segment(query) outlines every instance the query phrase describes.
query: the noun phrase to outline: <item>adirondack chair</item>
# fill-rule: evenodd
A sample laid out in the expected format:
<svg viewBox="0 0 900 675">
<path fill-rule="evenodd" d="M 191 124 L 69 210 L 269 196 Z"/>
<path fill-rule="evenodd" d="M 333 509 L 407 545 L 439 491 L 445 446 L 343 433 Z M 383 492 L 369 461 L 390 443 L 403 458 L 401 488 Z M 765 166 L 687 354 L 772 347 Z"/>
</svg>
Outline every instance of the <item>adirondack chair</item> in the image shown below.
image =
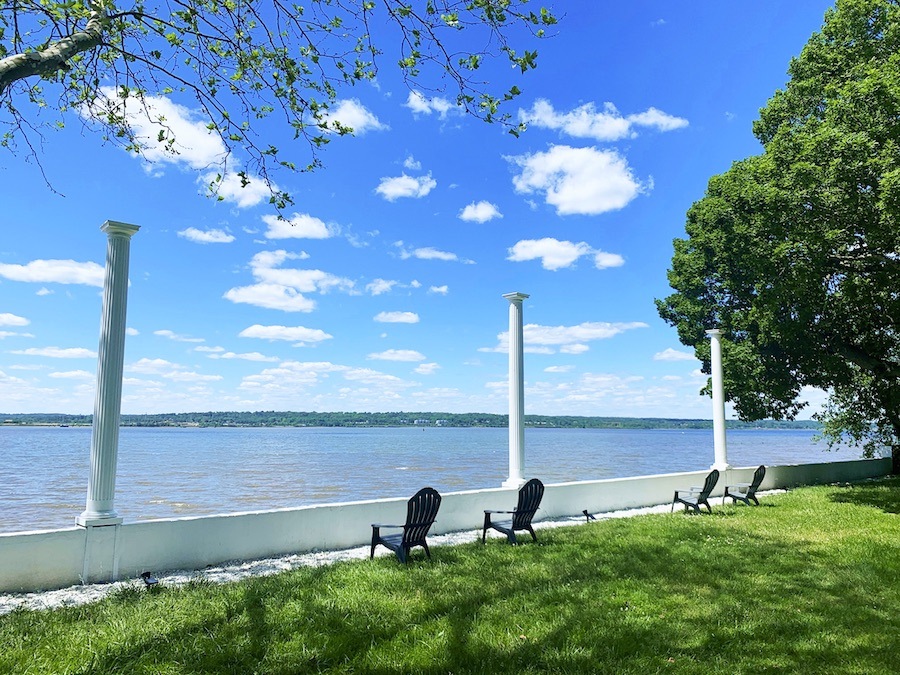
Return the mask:
<svg viewBox="0 0 900 675">
<path fill-rule="evenodd" d="M 756 505 L 760 505 L 755 493 L 759 488 L 766 474 L 766 469 L 765 465 L 760 465 L 754 472 L 751 483 L 738 483 L 726 486 L 723 497 L 723 505 L 725 502 L 725 498 L 731 498 L 735 505 L 739 500 L 750 506 L 751 499 Z"/>
<path fill-rule="evenodd" d="M 675 490 L 671 511 L 674 511 L 674 507 L 676 503 L 680 503 L 684 505 L 686 513 L 690 508 L 696 512 L 700 513 L 700 506 L 705 505 L 711 514 L 711 507 L 709 501 L 709 497 L 719 478 L 720 472 L 716 469 L 712 469 L 707 476 L 702 487 L 703 488 L 690 488 L 686 490 Z"/>
<path fill-rule="evenodd" d="M 544 491 L 544 485 L 538 478 L 532 478 L 519 490 L 517 507 L 513 511 L 491 510 L 484 510 L 484 522 L 482 542 L 486 543 L 486 533 L 488 529 L 494 529 L 506 535 L 510 544 L 516 544 L 515 531 L 529 531 L 534 541 L 538 541 L 531 522 L 540 504 Z M 511 514 L 511 519 L 496 521 L 492 519 L 492 514 Z"/>
<path fill-rule="evenodd" d="M 377 523 L 372 524 L 373 531 L 371 544 L 370 559 L 374 557 L 375 548 L 380 543 L 395 552 L 400 562 L 407 564 L 410 549 L 417 546 L 422 546 L 430 559 L 430 551 L 426 541 L 426 536 L 436 517 L 441 501 L 441 495 L 431 487 L 424 487 L 409 499 L 408 503 L 406 523 L 402 525 L 396 525 Z M 381 528 L 389 528 L 402 529 L 402 533 L 390 534 L 381 534 Z"/>
</svg>

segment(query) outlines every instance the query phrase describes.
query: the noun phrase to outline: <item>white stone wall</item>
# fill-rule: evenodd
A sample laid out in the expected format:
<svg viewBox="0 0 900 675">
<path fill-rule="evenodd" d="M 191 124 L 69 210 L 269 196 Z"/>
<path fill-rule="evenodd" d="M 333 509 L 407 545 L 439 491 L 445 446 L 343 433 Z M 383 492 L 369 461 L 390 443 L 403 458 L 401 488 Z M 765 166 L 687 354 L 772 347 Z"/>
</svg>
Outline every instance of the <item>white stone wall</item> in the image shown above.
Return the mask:
<svg viewBox="0 0 900 675">
<path fill-rule="evenodd" d="M 134 577 L 146 570 L 196 569 L 230 560 L 251 559 L 292 553 L 349 548 L 370 542 L 372 522 L 403 523 L 407 497 L 201 517 L 157 520 L 98 527 L 9 534 L 0 534 L 0 592 L 34 591 Z M 579 514 L 585 509 L 593 513 L 670 503 L 675 490 L 702 483 L 706 471 L 547 485 L 537 520 Z M 769 467 L 762 489 L 858 480 L 889 474 L 890 458 Z M 444 494 L 434 534 L 481 528 L 484 509 L 512 509 L 516 502 L 516 489 L 498 488 Z M 717 486 L 720 496 L 726 483 L 749 482 L 755 467 L 730 469 Z"/>
</svg>

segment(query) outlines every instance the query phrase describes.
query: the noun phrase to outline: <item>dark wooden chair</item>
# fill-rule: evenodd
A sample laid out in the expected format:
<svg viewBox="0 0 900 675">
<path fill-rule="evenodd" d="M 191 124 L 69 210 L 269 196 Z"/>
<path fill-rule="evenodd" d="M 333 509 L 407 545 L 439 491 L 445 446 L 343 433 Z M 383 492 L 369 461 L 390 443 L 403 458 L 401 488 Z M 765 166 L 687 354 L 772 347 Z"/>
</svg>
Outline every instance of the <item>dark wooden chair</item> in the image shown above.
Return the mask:
<svg viewBox="0 0 900 675">
<path fill-rule="evenodd" d="M 539 479 L 533 478 L 520 488 L 518 495 L 518 503 L 514 511 L 484 510 L 484 522 L 482 542 L 486 543 L 486 533 L 488 529 L 494 529 L 506 535 L 510 544 L 516 544 L 515 531 L 529 531 L 534 541 L 538 541 L 531 523 L 533 518 L 540 505 L 544 491 L 544 485 Z M 492 519 L 492 514 L 512 514 L 511 519 L 496 521 Z"/>
<path fill-rule="evenodd" d="M 674 507 L 677 502 L 683 504 L 686 512 L 691 509 L 699 513 L 701 505 L 705 505 L 711 514 L 711 507 L 709 501 L 709 497 L 719 479 L 720 473 L 717 469 L 712 469 L 707 476 L 701 488 L 690 488 L 686 490 L 675 490 L 671 511 L 674 511 Z"/>
<path fill-rule="evenodd" d="M 735 504 L 739 501 L 743 502 L 749 506 L 751 501 L 758 506 L 759 504 L 756 494 L 766 474 L 766 469 L 765 465 L 760 465 L 754 472 L 751 483 L 736 483 L 725 487 L 723 498 L 723 505 L 726 498 L 731 498 Z"/>
<path fill-rule="evenodd" d="M 410 549 L 417 546 L 422 546 L 430 559 L 430 552 L 426 539 L 429 529 L 435 521 L 441 501 L 441 495 L 431 487 L 424 487 L 408 500 L 408 505 L 406 523 L 402 525 L 396 525 L 373 523 L 370 559 L 373 558 L 376 546 L 380 543 L 393 551 L 404 565 L 407 561 Z M 380 528 L 389 528 L 402 529 L 402 533 L 383 535 Z"/>
</svg>

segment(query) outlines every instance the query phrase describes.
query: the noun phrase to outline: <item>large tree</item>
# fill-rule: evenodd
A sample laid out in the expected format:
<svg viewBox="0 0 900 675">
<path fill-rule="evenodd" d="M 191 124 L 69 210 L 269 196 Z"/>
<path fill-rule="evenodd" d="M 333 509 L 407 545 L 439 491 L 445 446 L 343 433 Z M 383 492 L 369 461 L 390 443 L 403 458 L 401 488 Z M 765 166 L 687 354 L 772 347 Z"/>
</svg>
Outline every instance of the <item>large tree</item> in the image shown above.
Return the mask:
<svg viewBox="0 0 900 675">
<path fill-rule="evenodd" d="M 0 126 L 0 145 L 38 161 L 46 127 L 61 125 L 67 111 L 101 127 L 106 138 L 140 154 L 149 144 L 177 154 L 179 144 L 158 103 L 160 97 L 172 97 L 203 112 L 210 130 L 224 142 L 226 151 L 220 162 L 219 181 L 234 147 L 250 162 L 238 173 L 245 182 L 256 173 L 273 189 L 273 202 L 283 207 L 291 196 L 276 189 L 269 172 L 277 167 L 303 171 L 319 166 L 318 150 L 333 135 L 353 132 L 329 113 L 344 87 L 375 78 L 380 54 L 390 53 L 410 86 L 450 89 L 458 105 L 477 117 L 507 124 L 514 133 L 517 129 L 497 108 L 519 92 L 515 85 L 498 92 L 477 76 L 485 58 L 504 54 L 521 73 L 535 67 L 536 51 L 521 47 L 557 21 L 546 8 L 529 9 L 527 0 L 277 0 L 0 0 Z M 268 119 L 274 119 L 309 144 L 306 152 L 283 153 L 270 139 Z M 158 137 L 148 140 L 137 133 L 136 114 L 151 120 L 158 129 Z"/>
<path fill-rule="evenodd" d="M 657 303 L 661 317 L 677 328 L 682 343 L 693 347 L 709 373 L 709 346 L 703 331 L 717 326 L 725 331 L 726 395 L 742 419 L 793 418 L 804 406 L 800 389 L 813 386 L 830 394 L 821 419 L 830 442 L 851 440 L 871 455 L 884 446 L 893 447 L 894 471 L 900 471 L 900 4 L 895 0 L 839 0 L 790 67 L 788 83 L 762 109 L 753 131 L 764 147 L 763 153 L 738 162 L 709 181 L 707 192 L 687 213 L 687 239 L 677 239 L 669 279 L 675 293 Z"/>
</svg>

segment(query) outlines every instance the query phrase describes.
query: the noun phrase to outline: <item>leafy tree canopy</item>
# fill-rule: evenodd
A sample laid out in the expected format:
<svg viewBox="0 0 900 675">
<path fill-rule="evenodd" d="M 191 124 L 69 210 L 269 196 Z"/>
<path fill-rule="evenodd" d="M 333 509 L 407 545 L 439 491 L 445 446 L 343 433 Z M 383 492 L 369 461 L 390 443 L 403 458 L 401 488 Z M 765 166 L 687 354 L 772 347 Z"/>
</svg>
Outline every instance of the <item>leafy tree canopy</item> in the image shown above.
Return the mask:
<svg viewBox="0 0 900 675">
<path fill-rule="evenodd" d="M 234 171 L 244 185 L 257 174 L 272 190 L 272 202 L 282 209 L 291 197 L 277 188 L 270 175 L 274 169 L 309 171 L 320 165 L 318 151 L 334 135 L 353 131 L 328 114 L 344 87 L 375 78 L 381 52 L 392 54 L 408 85 L 453 90 L 458 104 L 472 115 L 517 129 L 498 108 L 520 92 L 517 87 L 493 93 L 477 72 L 486 58 L 505 55 L 521 73 L 536 67 L 537 52 L 512 45 L 539 37 L 557 20 L 547 9 L 529 9 L 527 0 L 314 0 L 300 3 L 277 0 L 0 0 L 0 126 L 0 145 L 40 162 L 39 152 L 46 128 L 62 125 L 67 111 L 102 128 L 104 138 L 141 154 L 151 145 L 171 154 L 178 154 L 176 131 L 167 121 L 161 101 L 172 99 L 201 110 L 209 129 L 221 139 L 227 151 L 217 161 L 211 188 L 214 193 L 228 171 Z M 272 118 L 309 144 L 301 162 L 268 141 L 262 130 Z M 141 137 L 139 118 L 159 129 L 157 138 Z M 250 162 L 245 167 L 231 155 L 238 147 Z"/>
<path fill-rule="evenodd" d="M 900 181 L 900 4 L 895 0 L 839 0 L 789 69 L 790 81 L 763 108 L 753 130 L 765 149 L 762 154 L 742 160 L 709 181 L 707 192 L 687 213 L 687 239 L 677 239 L 669 279 L 675 293 L 657 303 L 661 317 L 677 328 L 682 343 L 693 347 L 709 373 L 709 346 L 703 330 L 719 326 L 729 338 L 723 346 L 726 393 L 742 419 L 793 418 L 805 404 L 799 401 L 803 387 L 820 387 L 830 394 L 821 418 L 831 442 L 850 439 L 872 453 L 884 445 L 894 447 L 895 471 L 900 470 Z"/>
</svg>

